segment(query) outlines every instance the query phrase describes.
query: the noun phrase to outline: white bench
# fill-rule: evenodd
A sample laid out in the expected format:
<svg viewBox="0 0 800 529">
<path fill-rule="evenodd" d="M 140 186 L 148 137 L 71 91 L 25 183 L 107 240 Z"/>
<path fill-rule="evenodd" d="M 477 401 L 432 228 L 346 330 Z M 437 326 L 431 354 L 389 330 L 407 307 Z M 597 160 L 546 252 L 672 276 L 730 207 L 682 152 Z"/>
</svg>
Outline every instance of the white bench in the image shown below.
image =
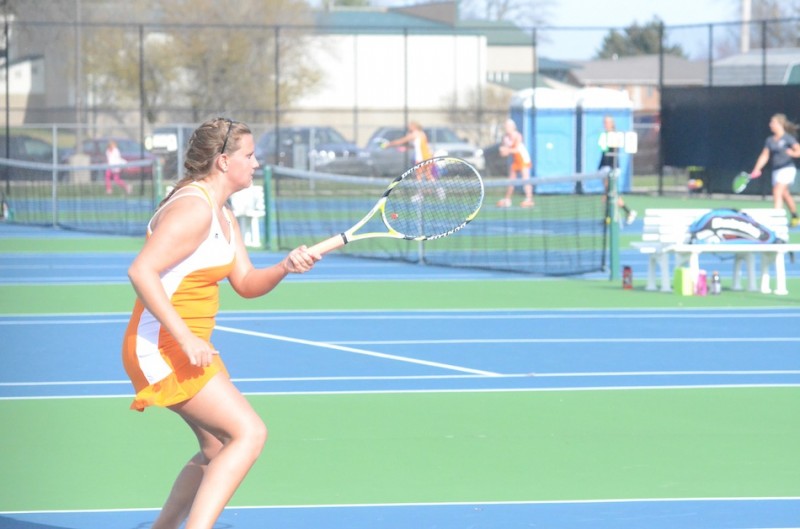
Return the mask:
<svg viewBox="0 0 800 529">
<path fill-rule="evenodd" d="M 232 211 L 238 222 L 245 245 L 249 247 L 262 247 L 261 234 L 261 223 L 266 214 L 264 190 L 263 185 L 254 185 L 237 192 L 230 196 L 230 200 Z"/>
<path fill-rule="evenodd" d="M 631 244 L 641 252 L 649 256 L 646 290 L 658 290 L 657 279 L 660 270 L 660 291 L 671 292 L 672 272 L 675 268 L 688 265 L 690 276 L 696 282 L 700 268 L 700 255 L 705 253 L 724 254 L 734 254 L 733 290 L 741 290 L 742 267 L 746 270 L 748 290 L 787 295 L 785 265 L 785 254 L 800 251 L 800 244 L 778 243 L 737 243 L 733 244 L 717 243 L 690 244 L 689 225 L 711 209 L 647 209 L 643 218 L 644 226 L 642 240 Z M 789 241 L 789 228 L 786 213 L 783 209 L 753 208 L 741 210 L 758 222 L 774 231 L 777 237 L 785 241 Z M 761 269 L 760 286 L 757 281 L 755 270 L 755 255 L 760 256 Z M 771 289 L 770 267 L 775 268 L 775 289 Z M 670 265 L 670 260 L 674 256 L 674 269 Z"/>
</svg>

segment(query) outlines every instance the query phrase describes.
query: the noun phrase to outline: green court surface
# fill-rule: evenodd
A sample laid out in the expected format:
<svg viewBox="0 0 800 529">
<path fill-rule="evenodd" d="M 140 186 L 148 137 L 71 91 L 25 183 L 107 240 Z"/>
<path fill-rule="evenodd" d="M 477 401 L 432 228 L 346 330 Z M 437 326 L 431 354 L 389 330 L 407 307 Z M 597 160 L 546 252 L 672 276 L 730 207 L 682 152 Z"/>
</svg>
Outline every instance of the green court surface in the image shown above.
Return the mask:
<svg viewBox="0 0 800 529">
<path fill-rule="evenodd" d="M 264 453 L 231 503 L 235 505 L 303 505 L 432 502 L 542 501 L 604 499 L 800 496 L 800 459 L 796 454 L 800 428 L 793 416 L 800 388 L 662 389 L 632 391 L 368 394 L 251 396 L 250 400 L 272 431 Z M 0 401 L 0 421 L 8 427 L 0 457 L 4 477 L 0 482 L 0 511 L 76 509 L 152 508 L 160 505 L 183 461 L 191 455 L 194 441 L 186 426 L 165 410 L 127 411 L 128 398 Z"/>
<path fill-rule="evenodd" d="M 686 297 L 668 293 L 644 291 L 644 280 L 634 280 L 635 290 L 624 290 L 615 282 L 604 280 L 557 279 L 551 280 L 511 278 L 503 280 L 481 281 L 458 280 L 440 281 L 435 280 L 394 282 L 380 281 L 302 282 L 282 284 L 267 296 L 257 299 L 242 299 L 226 285 L 221 286 L 221 303 L 223 310 L 357 310 L 381 309 L 394 310 L 433 309 L 514 309 L 631 308 L 671 308 L 710 307 L 726 308 L 757 307 L 796 307 L 800 301 L 800 278 L 787 279 L 789 295 L 776 296 L 746 291 L 726 291 L 720 296 Z M 0 285 L 0 314 L 71 313 L 126 312 L 131 309 L 135 294 L 128 284 L 104 285 Z"/>
</svg>

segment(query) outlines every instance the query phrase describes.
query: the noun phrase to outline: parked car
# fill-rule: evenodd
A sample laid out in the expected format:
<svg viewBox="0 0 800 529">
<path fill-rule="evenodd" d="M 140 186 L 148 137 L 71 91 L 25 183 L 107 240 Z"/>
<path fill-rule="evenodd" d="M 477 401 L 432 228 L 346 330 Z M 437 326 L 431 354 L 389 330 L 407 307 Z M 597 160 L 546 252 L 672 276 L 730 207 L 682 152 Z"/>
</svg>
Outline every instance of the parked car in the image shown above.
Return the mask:
<svg viewBox="0 0 800 529">
<path fill-rule="evenodd" d="M 399 139 L 406 135 L 407 131 L 401 127 L 381 127 L 374 132 L 367 143 L 366 149 L 369 153 L 375 173 L 384 176 L 395 176 L 400 174 L 410 167 L 414 162 L 413 149 L 408 145 L 399 145 L 386 148 L 382 147 L 385 142 Z M 434 156 L 451 156 L 461 158 L 467 161 L 480 171 L 484 171 L 485 163 L 483 150 L 460 137 L 449 127 L 423 127 L 426 134 Z"/>
<path fill-rule="evenodd" d="M 261 165 L 278 165 L 299 169 L 358 176 L 368 176 L 373 174 L 371 161 L 367 152 L 348 140 L 334 128 L 325 126 L 291 126 L 278 129 L 276 143 L 276 131 L 272 129 L 261 135 L 256 144 L 255 155 Z"/>
<path fill-rule="evenodd" d="M 27 135 L 17 135 L 7 136 L 3 134 L 0 138 L 0 158 L 9 158 L 16 161 L 46 163 L 53 164 L 53 147 L 50 143 L 35 137 Z M 49 171 L 9 168 L 2 166 L 0 172 L 0 176 L 4 181 L 7 173 L 10 179 L 16 178 L 25 179 L 51 179 L 53 174 Z"/>
<path fill-rule="evenodd" d="M 192 125 L 166 125 L 155 128 L 152 133 L 145 140 L 145 147 L 154 155 L 162 159 L 162 175 L 165 180 L 179 180 L 183 175 L 183 158 L 190 139 L 196 127 Z"/>
<path fill-rule="evenodd" d="M 501 143 L 494 143 L 483 148 L 485 160 L 485 168 L 483 174 L 487 177 L 507 177 L 511 161 L 510 157 L 501 155 L 499 151 Z"/>
<path fill-rule="evenodd" d="M 107 164 L 105 151 L 110 140 L 115 141 L 122 157 L 127 161 L 147 160 L 152 162 L 156 159 L 153 154 L 147 151 L 141 143 L 127 138 L 113 137 L 104 137 L 83 140 L 81 144 L 81 152 L 89 156 L 89 164 Z M 127 167 L 122 170 L 122 177 L 134 178 L 139 177 L 143 174 L 148 177 L 152 177 L 153 165 L 148 165 L 143 167 Z M 75 149 L 64 150 L 61 156 L 61 163 L 68 163 L 71 156 L 75 153 Z M 92 171 L 92 180 L 104 180 L 104 174 L 103 170 Z"/>
</svg>

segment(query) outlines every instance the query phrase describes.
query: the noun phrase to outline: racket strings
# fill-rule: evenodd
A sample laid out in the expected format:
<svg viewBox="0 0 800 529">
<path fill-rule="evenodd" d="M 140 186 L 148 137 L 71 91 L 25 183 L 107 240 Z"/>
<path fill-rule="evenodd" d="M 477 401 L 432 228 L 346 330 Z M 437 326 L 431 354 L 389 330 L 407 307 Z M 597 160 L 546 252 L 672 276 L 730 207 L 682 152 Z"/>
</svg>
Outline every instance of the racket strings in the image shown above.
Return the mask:
<svg viewBox="0 0 800 529">
<path fill-rule="evenodd" d="M 483 185 L 479 175 L 468 163 L 455 159 L 442 158 L 418 165 L 408 172 L 387 197 L 385 208 L 386 223 L 393 229 L 410 238 L 433 238 L 445 235 L 465 225 L 479 210 L 483 200 Z"/>
</svg>

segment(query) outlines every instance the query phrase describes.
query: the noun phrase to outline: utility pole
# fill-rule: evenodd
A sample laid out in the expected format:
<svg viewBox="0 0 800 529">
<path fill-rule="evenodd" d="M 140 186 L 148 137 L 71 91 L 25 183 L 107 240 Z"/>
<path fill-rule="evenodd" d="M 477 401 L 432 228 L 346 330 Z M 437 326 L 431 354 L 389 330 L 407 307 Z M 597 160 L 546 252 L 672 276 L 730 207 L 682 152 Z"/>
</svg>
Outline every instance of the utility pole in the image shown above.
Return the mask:
<svg viewBox="0 0 800 529">
<path fill-rule="evenodd" d="M 751 0 L 741 0 L 741 19 L 740 42 L 740 53 L 748 53 L 750 49 L 750 26 L 752 15 L 752 9 Z"/>
<path fill-rule="evenodd" d="M 75 96 L 76 122 L 77 126 L 76 133 L 76 152 L 80 153 L 82 149 L 82 80 L 82 45 L 81 41 L 82 39 L 81 0 L 76 0 L 76 20 L 75 31 L 76 63 Z"/>
<path fill-rule="evenodd" d="M 71 155 L 69 161 L 72 166 L 85 166 L 90 164 L 90 157 L 82 152 L 83 136 L 83 106 L 82 67 L 82 12 L 81 0 L 75 0 L 76 13 L 75 34 L 75 47 L 76 53 L 75 58 L 76 62 L 75 71 L 76 76 L 75 83 L 75 105 L 76 115 L 75 148 L 74 154 Z M 91 175 L 89 170 L 80 170 L 72 172 L 72 181 L 76 183 L 89 183 L 91 180 Z"/>
</svg>

